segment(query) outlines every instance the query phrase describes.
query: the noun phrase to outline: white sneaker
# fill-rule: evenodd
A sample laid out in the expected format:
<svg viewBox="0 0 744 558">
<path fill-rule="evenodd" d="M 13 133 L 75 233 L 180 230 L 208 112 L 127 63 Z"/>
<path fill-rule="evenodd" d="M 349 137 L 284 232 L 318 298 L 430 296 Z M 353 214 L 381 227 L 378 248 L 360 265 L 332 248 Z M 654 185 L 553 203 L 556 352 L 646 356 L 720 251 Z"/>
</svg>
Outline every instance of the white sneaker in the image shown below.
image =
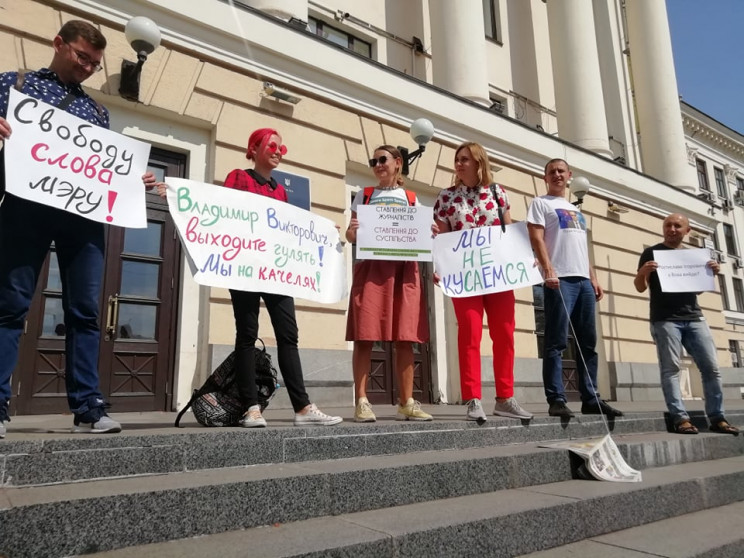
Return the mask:
<svg viewBox="0 0 744 558">
<path fill-rule="evenodd" d="M 262 428 L 267 426 L 267 423 L 261 413 L 260 405 L 252 405 L 239 421 L 240 426 L 247 428 Z"/>
<path fill-rule="evenodd" d="M 304 414 L 295 413 L 294 424 L 296 426 L 329 426 L 337 424 L 343 421 L 342 417 L 338 416 L 331 416 L 326 414 L 319 410 L 315 404 L 311 404 Z"/>
<path fill-rule="evenodd" d="M 366 397 L 363 397 L 358 400 L 355 410 L 354 418 L 355 422 L 376 422 L 376 417 L 372 410 L 370 403 Z"/>
<path fill-rule="evenodd" d="M 509 417 L 511 418 L 524 419 L 528 420 L 533 418 L 533 415 L 520 406 L 514 397 L 501 401 L 496 400 L 494 411 L 494 415 Z"/>
<path fill-rule="evenodd" d="M 122 431 L 122 428 L 120 424 L 104 414 L 95 423 L 89 423 L 79 422 L 79 419 L 75 418 L 74 422 L 73 433 L 90 433 L 94 434 L 111 433 L 118 433 Z"/>
<path fill-rule="evenodd" d="M 476 421 L 479 425 L 484 423 L 488 420 L 484 411 L 480 400 L 474 398 L 469 401 L 467 405 L 466 420 L 469 421 Z"/>
<path fill-rule="evenodd" d="M 0 439 L 2 439 L 4 438 L 6 433 L 6 429 L 4 421 L 0 421 Z"/>
</svg>

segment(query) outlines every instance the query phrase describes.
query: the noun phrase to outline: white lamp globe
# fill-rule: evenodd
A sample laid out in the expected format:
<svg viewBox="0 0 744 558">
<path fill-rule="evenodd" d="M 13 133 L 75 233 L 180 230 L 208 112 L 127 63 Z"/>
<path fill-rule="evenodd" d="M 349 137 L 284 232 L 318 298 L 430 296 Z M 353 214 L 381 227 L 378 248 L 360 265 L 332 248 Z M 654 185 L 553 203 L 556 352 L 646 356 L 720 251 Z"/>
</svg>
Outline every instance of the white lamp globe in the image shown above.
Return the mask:
<svg viewBox="0 0 744 558">
<path fill-rule="evenodd" d="M 586 177 L 581 176 L 577 176 L 572 179 L 570 184 L 570 188 L 574 195 L 579 199 L 583 199 L 586 194 L 590 191 L 591 185 L 589 181 Z"/>
<path fill-rule="evenodd" d="M 427 119 L 423 118 L 419 118 L 412 123 L 410 129 L 410 134 L 418 146 L 426 145 L 432 138 L 434 134 L 434 125 Z"/>
<path fill-rule="evenodd" d="M 129 20 L 125 28 L 125 38 L 137 53 L 144 52 L 148 54 L 152 53 L 159 45 L 161 40 L 161 34 L 156 24 L 149 18 L 142 16 L 136 16 Z"/>
</svg>

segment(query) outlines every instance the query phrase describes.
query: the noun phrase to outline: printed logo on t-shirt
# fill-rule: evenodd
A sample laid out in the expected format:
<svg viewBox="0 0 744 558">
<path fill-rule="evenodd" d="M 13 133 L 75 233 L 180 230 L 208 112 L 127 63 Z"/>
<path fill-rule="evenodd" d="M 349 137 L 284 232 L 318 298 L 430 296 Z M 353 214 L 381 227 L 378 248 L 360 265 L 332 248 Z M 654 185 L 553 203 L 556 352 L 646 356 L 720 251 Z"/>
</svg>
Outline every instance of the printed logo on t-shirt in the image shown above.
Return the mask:
<svg viewBox="0 0 744 558">
<path fill-rule="evenodd" d="M 564 209 L 556 209 L 560 229 L 569 229 L 586 230 L 586 223 L 583 214 L 579 211 L 575 211 Z"/>
<path fill-rule="evenodd" d="M 399 196 L 385 195 L 380 195 L 378 196 L 373 196 L 370 198 L 369 205 L 376 205 L 399 206 L 407 206 L 408 204 L 406 199 Z"/>
</svg>

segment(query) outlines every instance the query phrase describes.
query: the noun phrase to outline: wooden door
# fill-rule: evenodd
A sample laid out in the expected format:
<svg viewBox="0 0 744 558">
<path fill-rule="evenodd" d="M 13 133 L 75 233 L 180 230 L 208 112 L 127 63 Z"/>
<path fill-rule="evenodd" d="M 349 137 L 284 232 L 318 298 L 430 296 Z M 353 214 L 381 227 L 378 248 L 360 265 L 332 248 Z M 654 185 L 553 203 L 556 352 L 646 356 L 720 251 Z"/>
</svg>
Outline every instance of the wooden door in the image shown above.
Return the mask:
<svg viewBox="0 0 744 558">
<path fill-rule="evenodd" d="M 393 342 L 375 342 L 373 346 L 371 371 L 367 386 L 367 394 L 371 404 L 389 404 L 398 403 L 398 387 L 395 372 L 395 351 Z M 414 375 L 413 398 L 423 403 L 432 403 L 431 386 L 430 343 L 414 343 Z M 428 290 L 431 283 L 431 264 L 419 263 L 422 278 L 424 299 L 428 301 Z"/>
<path fill-rule="evenodd" d="M 180 244 L 165 202 L 154 193 L 147 193 L 147 213 L 148 225 L 146 229 L 126 229 L 108 226 L 106 232 L 106 248 L 105 271 L 100 308 L 102 334 L 100 344 L 99 373 L 101 392 L 114 406 L 114 412 L 157 410 L 169 410 L 174 373 L 173 366 L 176 339 L 177 295 L 180 278 Z M 68 412 L 65 384 L 65 327 L 62 306 L 61 282 L 53 244 L 42 271 L 26 322 L 19 349 L 19 360 L 12 378 L 13 393 L 16 397 L 11 409 L 12 414 L 39 414 Z M 153 149 L 149 169 L 160 176 L 185 176 L 185 156 Z"/>
</svg>

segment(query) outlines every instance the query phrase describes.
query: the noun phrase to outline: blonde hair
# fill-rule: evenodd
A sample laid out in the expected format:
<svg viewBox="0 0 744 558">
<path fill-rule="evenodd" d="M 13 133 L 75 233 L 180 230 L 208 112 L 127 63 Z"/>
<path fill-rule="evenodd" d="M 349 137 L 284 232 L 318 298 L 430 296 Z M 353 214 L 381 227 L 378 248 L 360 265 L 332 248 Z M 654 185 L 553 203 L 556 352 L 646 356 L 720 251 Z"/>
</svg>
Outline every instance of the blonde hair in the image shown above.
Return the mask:
<svg viewBox="0 0 744 558">
<path fill-rule="evenodd" d="M 455 158 L 456 158 L 460 151 L 465 148 L 469 150 L 472 157 L 478 166 L 478 172 L 477 172 L 480 185 L 489 185 L 493 182 L 488 155 L 483 147 L 479 144 L 475 142 L 465 142 L 456 147 Z M 456 174 L 453 177 L 453 185 L 460 184 Z"/>
</svg>

